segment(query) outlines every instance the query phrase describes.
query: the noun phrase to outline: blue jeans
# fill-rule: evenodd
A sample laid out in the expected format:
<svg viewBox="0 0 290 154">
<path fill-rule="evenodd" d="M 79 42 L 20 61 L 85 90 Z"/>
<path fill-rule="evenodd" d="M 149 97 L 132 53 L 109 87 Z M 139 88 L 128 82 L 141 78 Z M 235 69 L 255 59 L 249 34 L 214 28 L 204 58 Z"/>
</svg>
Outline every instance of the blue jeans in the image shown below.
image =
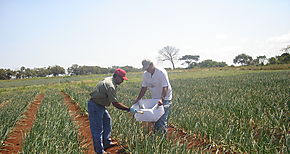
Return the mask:
<svg viewBox="0 0 290 154">
<path fill-rule="evenodd" d="M 93 139 L 94 148 L 95 152 L 99 153 L 103 153 L 104 152 L 104 148 L 108 147 L 111 143 L 111 138 L 110 140 L 111 132 L 111 118 L 108 112 L 104 106 L 96 104 L 96 103 L 92 101 L 88 101 L 88 109 L 90 125 L 91 132 Z"/>
<path fill-rule="evenodd" d="M 169 100 L 164 100 L 163 103 L 164 110 L 165 112 L 160 118 L 154 125 L 155 131 L 163 133 L 166 133 L 167 131 L 167 122 L 169 118 L 170 110 L 171 101 Z"/>
</svg>

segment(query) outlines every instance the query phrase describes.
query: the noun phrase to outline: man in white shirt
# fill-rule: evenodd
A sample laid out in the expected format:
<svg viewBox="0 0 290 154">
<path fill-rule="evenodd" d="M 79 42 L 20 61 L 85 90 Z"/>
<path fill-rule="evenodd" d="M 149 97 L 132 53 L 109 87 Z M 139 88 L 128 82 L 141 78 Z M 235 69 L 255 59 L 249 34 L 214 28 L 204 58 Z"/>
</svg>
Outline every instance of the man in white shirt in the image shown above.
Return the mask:
<svg viewBox="0 0 290 154">
<path fill-rule="evenodd" d="M 164 105 L 165 114 L 154 124 L 155 131 L 159 131 L 163 133 L 167 133 L 167 123 L 170 111 L 170 107 L 172 98 L 172 89 L 169 80 L 168 75 L 166 70 L 162 68 L 156 68 L 151 60 L 144 60 L 142 61 L 143 69 L 145 71 L 143 75 L 142 87 L 137 98 L 135 102 L 136 103 L 144 96 L 148 88 L 151 93 L 152 100 L 153 99 L 161 99 L 158 101 L 159 105 Z"/>
</svg>

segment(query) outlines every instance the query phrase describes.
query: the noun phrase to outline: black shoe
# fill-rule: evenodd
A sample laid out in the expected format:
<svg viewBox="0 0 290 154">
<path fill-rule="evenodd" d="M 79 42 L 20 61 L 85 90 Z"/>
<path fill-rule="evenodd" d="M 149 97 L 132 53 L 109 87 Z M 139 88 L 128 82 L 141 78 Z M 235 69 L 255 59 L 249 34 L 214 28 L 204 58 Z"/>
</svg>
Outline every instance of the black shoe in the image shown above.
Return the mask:
<svg viewBox="0 0 290 154">
<path fill-rule="evenodd" d="M 103 149 L 106 150 L 109 148 L 117 146 L 119 144 L 116 142 L 110 142 L 112 143 L 108 146 Z"/>
</svg>

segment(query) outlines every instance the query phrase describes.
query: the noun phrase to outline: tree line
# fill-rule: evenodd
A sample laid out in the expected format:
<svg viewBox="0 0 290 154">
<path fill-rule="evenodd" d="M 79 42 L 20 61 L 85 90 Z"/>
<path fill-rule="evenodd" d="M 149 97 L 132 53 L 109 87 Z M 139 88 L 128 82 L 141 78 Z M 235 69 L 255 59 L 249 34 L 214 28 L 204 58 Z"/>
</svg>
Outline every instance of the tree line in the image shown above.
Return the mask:
<svg viewBox="0 0 290 154">
<path fill-rule="evenodd" d="M 13 78 L 20 79 L 38 77 L 56 76 L 63 75 L 78 75 L 101 74 L 105 74 L 112 73 L 117 68 L 121 68 L 128 72 L 137 72 L 142 70 L 129 66 L 114 66 L 107 68 L 96 66 L 81 66 L 74 64 L 66 70 L 62 67 L 57 65 L 41 68 L 33 68 L 35 69 L 26 68 L 23 66 L 18 70 L 4 69 L 0 68 L 0 80 L 8 80 Z M 160 50 L 159 51 L 159 58 L 158 56 L 159 61 L 170 61 L 174 70 L 176 61 L 181 61 L 183 65 L 186 65 L 186 68 L 205 67 L 222 67 L 229 66 L 224 62 L 219 62 L 209 59 L 198 62 L 200 57 L 199 55 L 186 55 L 178 57 L 179 49 L 171 46 L 167 46 Z M 260 65 L 283 64 L 290 64 L 290 57 L 289 53 L 290 49 L 290 44 L 286 48 L 282 48 L 283 53 L 279 56 L 272 57 L 268 58 L 265 56 L 258 56 L 254 58 L 244 53 L 237 55 L 233 60 L 233 64 L 240 64 L 244 66 L 249 65 Z"/>
<path fill-rule="evenodd" d="M 183 61 L 182 65 L 187 65 L 187 68 L 202 67 L 222 67 L 229 66 L 224 62 L 219 62 L 209 59 L 199 62 L 198 63 L 200 56 L 198 55 L 185 55 L 181 57 L 177 56 L 179 55 L 179 49 L 176 48 L 171 46 L 167 46 L 159 50 L 159 58 L 158 56 L 159 61 L 168 61 L 172 64 L 172 68 L 175 69 L 175 62 L 178 61 Z M 279 56 L 272 57 L 268 58 L 265 55 L 261 56 L 257 56 L 256 58 L 252 58 L 252 57 L 244 53 L 238 55 L 233 59 L 233 63 L 236 64 L 240 64 L 244 66 L 247 65 L 255 65 L 259 66 L 263 65 L 280 64 L 290 64 L 290 57 L 289 53 L 290 49 L 290 45 L 289 44 L 286 48 L 282 48 L 281 51 L 285 53 L 283 53 Z"/>
<path fill-rule="evenodd" d="M 136 72 L 141 70 L 130 66 L 114 66 L 107 68 L 105 68 L 97 66 L 80 66 L 76 64 L 74 64 L 66 70 L 62 67 L 57 65 L 41 68 L 33 68 L 35 69 L 26 68 L 23 66 L 18 70 L 4 69 L 0 68 L 0 80 L 8 80 L 13 78 L 18 79 L 30 78 L 39 77 L 58 76 L 63 75 L 80 75 L 99 74 L 104 74 L 113 73 L 113 71 L 117 68 L 121 68 L 127 71 L 128 72 Z"/>
</svg>

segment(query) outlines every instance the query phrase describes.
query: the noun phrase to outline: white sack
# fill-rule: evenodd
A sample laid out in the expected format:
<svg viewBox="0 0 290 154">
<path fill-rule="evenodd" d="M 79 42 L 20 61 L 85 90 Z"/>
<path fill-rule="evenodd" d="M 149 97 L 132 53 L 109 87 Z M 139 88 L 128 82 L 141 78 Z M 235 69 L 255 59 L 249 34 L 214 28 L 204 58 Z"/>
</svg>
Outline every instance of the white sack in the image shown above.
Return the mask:
<svg viewBox="0 0 290 154">
<path fill-rule="evenodd" d="M 144 121 L 151 122 L 155 122 L 165 113 L 164 110 L 163 106 L 158 106 L 158 103 L 159 99 L 141 99 L 141 100 L 132 106 L 132 108 L 136 109 L 137 111 L 141 111 L 145 114 L 135 113 L 135 115 L 134 116 L 137 121 Z"/>
</svg>

